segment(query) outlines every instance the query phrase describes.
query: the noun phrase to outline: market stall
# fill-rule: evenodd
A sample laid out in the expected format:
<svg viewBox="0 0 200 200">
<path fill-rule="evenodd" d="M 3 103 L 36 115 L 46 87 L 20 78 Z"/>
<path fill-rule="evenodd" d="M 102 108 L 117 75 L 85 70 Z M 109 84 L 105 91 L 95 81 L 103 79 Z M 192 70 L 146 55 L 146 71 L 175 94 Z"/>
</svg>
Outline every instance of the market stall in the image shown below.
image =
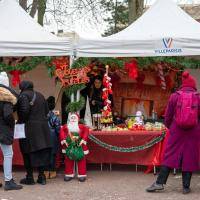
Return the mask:
<svg viewBox="0 0 200 200">
<path fill-rule="evenodd" d="M 194 20 L 182 11 L 177 5 L 170 1 L 160 0 L 145 13 L 141 18 L 124 30 L 112 36 L 105 38 L 101 38 L 94 40 L 81 39 L 75 47 L 74 46 L 77 57 L 115 57 L 120 56 L 120 58 L 95 58 L 94 60 L 85 58 L 80 58 L 75 60 L 72 65 L 64 58 L 52 60 L 53 66 L 48 68 L 48 70 L 64 88 L 64 93 L 71 102 L 64 106 L 68 112 L 77 112 L 84 110 L 82 117 L 91 129 L 88 143 L 90 150 L 90 154 L 87 159 L 91 163 L 113 163 L 128 164 L 151 165 L 158 165 L 161 163 L 163 150 L 166 142 L 168 133 L 163 123 L 163 115 L 166 107 L 167 101 L 172 91 L 179 83 L 179 76 L 185 64 L 187 65 L 200 66 L 197 61 L 189 62 L 185 59 L 168 58 L 163 56 L 199 55 L 199 41 L 200 25 Z M 14 163 L 21 164 L 21 158 L 18 149 L 17 142 L 14 143 Z M 158 58 L 135 58 L 135 56 L 139 57 L 156 56 L 162 56 Z M 176 28 L 181 24 L 181 28 Z M 161 17 L 157 14 L 162 13 Z"/>
</svg>

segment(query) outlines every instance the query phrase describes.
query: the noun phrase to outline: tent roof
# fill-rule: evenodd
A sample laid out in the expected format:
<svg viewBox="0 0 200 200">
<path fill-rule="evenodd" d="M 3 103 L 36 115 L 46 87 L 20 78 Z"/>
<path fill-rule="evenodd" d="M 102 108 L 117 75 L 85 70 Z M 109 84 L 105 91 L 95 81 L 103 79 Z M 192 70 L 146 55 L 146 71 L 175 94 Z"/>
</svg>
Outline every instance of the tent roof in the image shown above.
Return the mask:
<svg viewBox="0 0 200 200">
<path fill-rule="evenodd" d="M 48 32 L 41 26 L 23 10 L 15 0 L 0 0 L 0 56 L 50 56 L 69 55 L 71 47 L 70 42 L 67 38 L 60 38 Z"/>
<path fill-rule="evenodd" d="M 95 39 L 87 39 L 81 38 L 77 46 L 77 56 L 96 57 L 109 57 L 122 56 L 126 57 L 131 56 L 171 56 L 194 55 L 200 55 L 200 24 L 186 13 L 171 0 L 158 0 L 155 4 L 148 9 L 140 18 L 128 27 L 122 31 L 113 35 L 107 37 L 103 37 Z"/>
</svg>

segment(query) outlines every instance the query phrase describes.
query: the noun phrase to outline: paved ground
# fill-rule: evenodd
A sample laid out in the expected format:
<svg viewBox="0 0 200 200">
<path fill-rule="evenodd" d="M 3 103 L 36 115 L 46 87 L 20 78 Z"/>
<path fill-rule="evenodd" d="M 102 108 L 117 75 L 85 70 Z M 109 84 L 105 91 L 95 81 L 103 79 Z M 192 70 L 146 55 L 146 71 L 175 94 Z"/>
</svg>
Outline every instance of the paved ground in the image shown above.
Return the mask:
<svg viewBox="0 0 200 200">
<path fill-rule="evenodd" d="M 84 183 L 79 183 L 76 179 L 68 183 L 63 181 L 63 174 L 59 173 L 57 179 L 49 180 L 47 185 L 43 186 L 38 185 L 30 186 L 25 186 L 23 190 L 19 191 L 13 191 L 5 192 L 1 187 L 0 192 L 0 200 L 160 200 L 158 199 L 167 200 L 200 200 L 200 175 L 196 174 L 193 178 L 192 183 L 192 193 L 188 195 L 181 195 L 181 179 L 180 175 L 175 176 L 171 175 L 167 186 L 164 192 L 156 193 L 152 194 L 150 193 L 146 193 L 144 189 L 155 180 L 154 175 L 150 174 L 147 175 L 142 172 L 137 173 L 129 169 L 130 170 L 114 170 L 111 172 L 106 170 L 102 172 L 97 170 L 92 170 L 88 172 L 88 180 Z M 14 175 L 17 182 L 25 174 L 21 171 L 14 171 Z M 2 178 L 2 173 L 0 173 L 0 174 Z"/>
</svg>

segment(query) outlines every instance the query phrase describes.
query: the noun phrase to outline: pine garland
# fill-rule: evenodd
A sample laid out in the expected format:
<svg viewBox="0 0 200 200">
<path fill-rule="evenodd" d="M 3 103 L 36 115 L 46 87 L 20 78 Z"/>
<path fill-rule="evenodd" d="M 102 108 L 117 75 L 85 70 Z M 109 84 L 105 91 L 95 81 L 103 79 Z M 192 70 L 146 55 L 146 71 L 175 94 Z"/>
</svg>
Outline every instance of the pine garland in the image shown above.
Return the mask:
<svg viewBox="0 0 200 200">
<path fill-rule="evenodd" d="M 15 66 L 11 66 L 6 64 L 2 62 L 0 64 L 0 71 L 5 71 L 9 72 L 15 70 L 17 70 L 25 72 L 32 70 L 38 66 L 39 64 L 43 63 L 47 65 L 48 66 L 50 66 L 51 61 L 51 57 L 31 57 L 29 61 L 29 59 L 23 62 L 18 64 Z"/>
<path fill-rule="evenodd" d="M 81 90 L 85 88 L 86 86 L 83 84 L 76 84 L 78 85 L 73 85 L 66 88 L 65 93 L 69 98 L 71 95 L 71 94 L 75 93 L 79 90 Z"/>
<path fill-rule="evenodd" d="M 72 102 L 67 105 L 66 110 L 68 112 L 75 112 L 79 111 L 84 108 L 85 104 L 85 98 L 82 96 L 81 96 L 79 101 L 77 102 Z"/>
</svg>

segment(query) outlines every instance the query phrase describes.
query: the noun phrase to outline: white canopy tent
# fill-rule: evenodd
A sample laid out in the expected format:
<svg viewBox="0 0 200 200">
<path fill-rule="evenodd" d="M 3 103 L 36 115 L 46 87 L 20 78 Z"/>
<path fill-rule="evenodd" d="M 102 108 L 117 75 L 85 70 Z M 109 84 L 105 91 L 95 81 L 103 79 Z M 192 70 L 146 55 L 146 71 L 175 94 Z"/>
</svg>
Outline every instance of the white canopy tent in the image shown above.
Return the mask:
<svg viewBox="0 0 200 200">
<path fill-rule="evenodd" d="M 81 38 L 76 46 L 77 52 L 77 57 L 132 57 L 167 56 L 177 56 L 196 55 L 200 55 L 200 24 L 187 14 L 171 0 L 158 0 L 155 4 L 148 9 L 140 18 L 128 27 L 122 31 L 116 34 L 107 37 L 103 37 L 95 39 L 91 39 Z"/>
<path fill-rule="evenodd" d="M 70 55 L 71 51 L 71 47 L 69 39 L 65 38 L 60 38 L 48 32 L 33 19 L 23 10 L 15 0 L 0 0 L 0 56 L 55 56 Z"/>
</svg>

